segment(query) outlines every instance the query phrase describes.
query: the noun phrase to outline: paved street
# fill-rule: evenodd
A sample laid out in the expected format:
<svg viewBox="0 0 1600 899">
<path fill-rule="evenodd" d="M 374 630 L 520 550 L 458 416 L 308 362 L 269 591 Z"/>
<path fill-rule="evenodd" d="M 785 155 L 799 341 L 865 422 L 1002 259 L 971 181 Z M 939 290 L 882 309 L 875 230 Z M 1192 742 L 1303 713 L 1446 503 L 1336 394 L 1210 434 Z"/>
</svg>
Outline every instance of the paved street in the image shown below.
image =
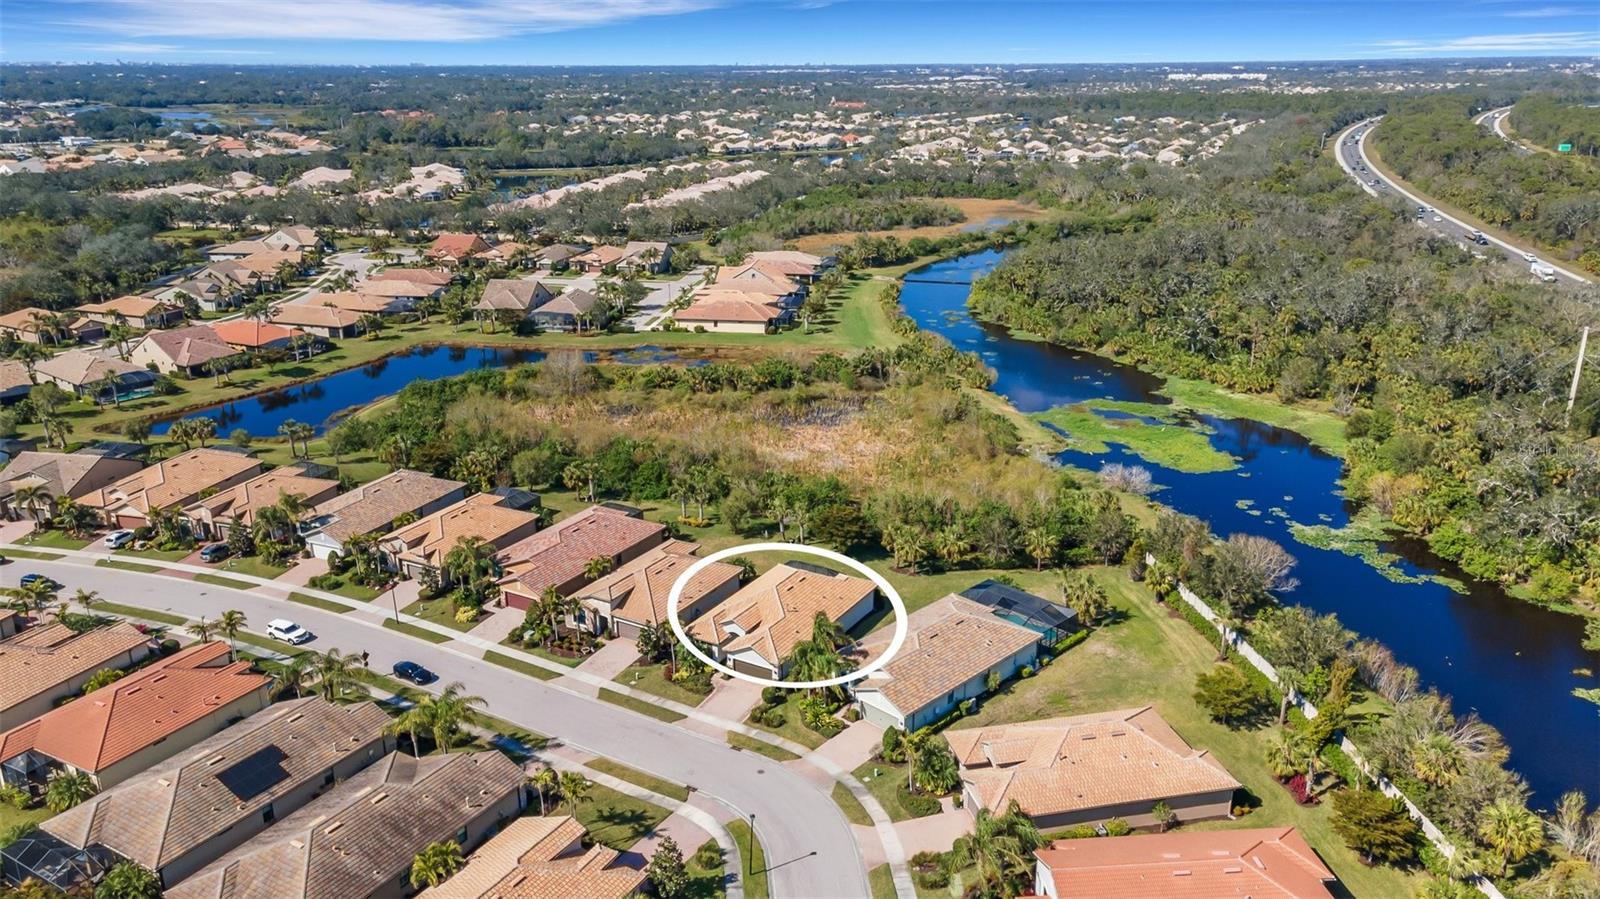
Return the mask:
<svg viewBox="0 0 1600 899">
<path fill-rule="evenodd" d="M 740 817 L 753 815 L 768 857 L 773 895 L 784 897 L 863 897 L 868 895 L 862 858 L 854 833 L 827 792 L 783 765 L 756 754 L 733 750 L 719 738 L 706 736 L 579 695 L 558 685 L 519 675 L 446 644 L 430 644 L 381 627 L 382 608 L 337 614 L 255 592 L 81 563 L 20 558 L 0 571 L 0 586 L 15 586 L 22 574 L 36 570 L 65 584 L 64 597 L 81 587 L 98 591 L 105 600 L 187 616 L 215 618 L 230 607 L 246 613 L 249 632 L 260 633 L 270 618 L 290 618 L 318 635 L 308 649 L 370 652 L 371 667 L 384 671 L 401 658 L 416 661 L 439 673 L 443 681 L 461 681 L 469 693 L 485 697 L 489 713 L 594 754 L 611 758 L 714 797 Z"/>
</svg>

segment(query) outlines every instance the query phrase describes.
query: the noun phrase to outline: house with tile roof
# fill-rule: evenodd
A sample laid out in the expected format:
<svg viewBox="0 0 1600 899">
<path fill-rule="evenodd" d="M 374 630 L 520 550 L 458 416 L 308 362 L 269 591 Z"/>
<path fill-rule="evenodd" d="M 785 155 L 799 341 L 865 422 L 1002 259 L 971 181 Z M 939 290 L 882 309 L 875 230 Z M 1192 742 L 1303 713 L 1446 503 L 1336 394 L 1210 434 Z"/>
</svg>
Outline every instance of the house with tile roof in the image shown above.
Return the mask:
<svg viewBox="0 0 1600 899">
<path fill-rule="evenodd" d="M 336 552 L 344 552 L 346 542 L 357 536 L 386 534 L 391 530 L 396 519 L 404 515 L 426 516 L 464 498 L 467 489 L 464 482 L 442 479 L 410 469 L 398 469 L 390 474 L 319 503 L 306 516 L 301 525 L 301 534 L 316 558 L 326 559 Z"/>
<path fill-rule="evenodd" d="M 213 261 L 237 260 L 261 251 L 273 249 L 260 238 L 253 238 L 212 246 L 205 251 L 208 260 Z"/>
<path fill-rule="evenodd" d="M 695 556 L 698 544 L 671 538 L 620 565 L 611 572 L 580 589 L 575 595 L 584 608 L 575 623 L 593 633 L 610 636 L 635 637 L 647 626 L 654 626 L 667 621 L 667 600 L 673 583 L 698 560 Z M 678 613 L 681 622 L 691 622 L 738 590 L 742 571 L 739 567 L 725 562 L 713 562 L 688 581 L 680 598 Z"/>
<path fill-rule="evenodd" d="M 1211 754 L 1191 748 L 1151 706 L 946 732 L 945 736 L 958 760 L 965 808 L 1003 812 L 1014 800 L 1042 831 L 1121 818 L 1136 827 L 1156 824 L 1150 810 L 1158 802 L 1165 802 L 1182 822 L 1230 816 L 1233 797 L 1240 785 Z"/>
<path fill-rule="evenodd" d="M 1337 878 L 1293 826 L 1242 830 L 1194 831 L 1089 839 L 1060 840 L 1035 852 L 1035 894 L 1053 899 L 1081 897 L 1133 897 L 1157 899 L 1331 899 Z"/>
<path fill-rule="evenodd" d="M 362 321 L 363 313 L 334 306 L 317 304 L 315 297 L 309 302 L 286 304 L 276 307 L 272 320 L 274 324 L 298 329 L 310 334 L 331 340 L 357 336 L 363 331 Z"/>
<path fill-rule="evenodd" d="M 248 454 L 217 448 L 198 448 L 152 464 L 104 488 L 85 495 L 80 501 L 83 505 L 99 510 L 107 522 L 121 528 L 136 528 L 148 525 L 151 511 L 163 509 L 183 509 L 204 495 L 242 483 L 261 473 L 262 463 Z"/>
<path fill-rule="evenodd" d="M 551 300 L 555 295 L 547 286 L 537 280 L 525 279 L 491 279 L 485 283 L 481 297 L 474 307 L 475 312 L 480 319 L 493 317 L 503 312 L 515 312 L 526 318 L 530 318 L 536 308 Z"/>
<path fill-rule="evenodd" d="M 627 865 L 617 851 L 585 839 L 586 829 L 574 818 L 563 815 L 540 817 L 530 815 L 514 820 L 470 855 L 464 867 L 438 886 L 422 891 L 416 899 L 570 899 L 625 899 L 640 894 L 646 878 L 645 870 Z"/>
<path fill-rule="evenodd" d="M 785 562 L 777 565 L 755 578 L 733 595 L 709 610 L 686 628 L 691 636 L 711 646 L 715 657 L 735 670 L 770 679 L 781 679 L 796 645 L 811 638 L 815 617 L 820 613 L 847 631 L 874 611 L 878 597 L 876 585 L 870 580 L 802 562 Z"/>
<path fill-rule="evenodd" d="M 593 292 L 580 288 L 570 288 L 535 308 L 529 316 L 538 328 L 547 331 L 575 332 L 581 329 L 592 329 L 604 327 L 608 320 L 608 314 L 599 296 Z"/>
<path fill-rule="evenodd" d="M 597 273 L 618 265 L 626 254 L 625 248 L 609 245 L 599 245 L 589 250 L 569 257 L 568 264 L 571 269 L 586 273 Z"/>
<path fill-rule="evenodd" d="M 0 405 L 9 405 L 20 401 L 30 394 L 34 383 L 26 365 L 19 361 L 11 360 L 0 360 Z"/>
<path fill-rule="evenodd" d="M 0 472 L 0 513 L 13 520 L 26 516 L 40 521 L 53 515 L 57 501 L 64 497 L 78 499 L 142 469 L 144 464 L 135 459 L 119 458 L 84 452 L 65 453 L 27 450 L 16 454 Z M 16 491 L 26 487 L 41 487 L 49 494 L 50 500 L 42 505 L 25 507 L 15 501 Z"/>
<path fill-rule="evenodd" d="M 765 295 L 785 306 L 798 305 L 807 292 L 806 286 L 786 273 L 783 266 L 762 262 L 752 262 L 741 266 L 721 268 L 711 286 Z"/>
<path fill-rule="evenodd" d="M 225 365 L 244 360 L 243 352 L 225 342 L 209 325 L 193 325 L 165 331 L 153 331 L 148 333 L 135 344 L 129 354 L 128 362 L 144 367 L 154 367 L 157 371 L 203 377 L 212 374 L 212 366 L 219 364 Z"/>
<path fill-rule="evenodd" d="M 118 859 L 132 860 L 156 873 L 169 897 L 171 889 L 262 831 L 391 753 L 393 741 L 385 734 L 390 718 L 375 702 L 335 705 L 316 696 L 276 703 L 41 824 L 33 842 L 6 848 L 8 868 L 20 862 L 42 879 L 64 888 L 80 879 L 91 878 Z"/>
<path fill-rule="evenodd" d="M 818 279 L 826 270 L 834 265 L 836 261 L 833 257 L 821 257 L 813 254 L 790 250 L 772 250 L 770 251 L 754 251 L 746 255 L 745 263 L 767 263 L 791 278 L 809 283 Z"/>
<path fill-rule="evenodd" d="M 207 494 L 185 507 L 182 514 L 193 534 L 204 540 L 226 540 L 234 527 L 250 528 L 254 525 L 257 512 L 267 507 L 277 505 L 285 495 L 294 495 L 308 510 L 336 496 L 340 485 L 337 479 L 318 475 L 333 472 L 322 466 L 316 466 L 317 475 L 307 464 L 294 464 L 271 470 L 236 485 Z"/>
<path fill-rule="evenodd" d="M 126 295 L 109 300 L 78 306 L 76 311 L 84 316 L 107 326 L 120 323 L 146 330 L 167 327 L 185 320 L 183 310 L 174 304 L 142 296 Z"/>
<path fill-rule="evenodd" d="M 684 329 L 717 333 L 771 333 L 789 322 L 793 313 L 771 298 L 763 295 L 731 290 L 706 290 L 698 293 L 691 305 L 672 314 L 674 322 Z"/>
<path fill-rule="evenodd" d="M 984 695 L 991 672 L 1008 681 L 1023 667 L 1037 664 L 1041 634 L 994 614 L 995 610 L 952 593 L 910 614 L 907 621 L 907 637 L 899 652 L 885 666 L 851 686 L 864 719 L 881 726 L 913 731 L 934 723 L 958 708 L 962 701 Z M 870 636 L 862 648 L 873 659 L 888 646 L 889 634 Z"/>
<path fill-rule="evenodd" d="M 536 268 L 554 271 L 566 270 L 572 258 L 585 252 L 584 247 L 568 244 L 554 244 L 536 249 L 532 254 Z"/>
<path fill-rule="evenodd" d="M 454 265 L 488 249 L 489 245 L 483 238 L 475 234 L 459 233 L 443 233 L 438 236 L 424 253 L 427 258 Z"/>
<path fill-rule="evenodd" d="M 74 349 L 35 363 L 35 375 L 40 383 L 50 382 L 78 396 L 92 398 L 95 402 L 104 403 L 113 402 L 113 389 L 117 399 L 129 397 L 152 387 L 159 378 L 158 374 L 138 365 L 122 360 L 108 350 Z"/>
<path fill-rule="evenodd" d="M 327 249 L 328 245 L 319 236 L 314 228 L 307 226 L 286 226 L 277 229 L 260 240 L 262 243 L 273 250 L 307 252 Z"/>
<path fill-rule="evenodd" d="M 386 281 L 403 281 L 434 286 L 440 288 L 447 287 L 454 281 L 456 276 L 447 270 L 435 268 L 421 268 L 389 267 L 368 276 L 365 282 L 370 283 Z"/>
<path fill-rule="evenodd" d="M 25 307 L 0 316 L 0 332 L 10 333 L 15 339 L 21 342 L 39 344 L 53 344 L 63 342 L 60 334 L 54 333 L 46 324 L 55 314 L 48 310 L 35 307 Z"/>
<path fill-rule="evenodd" d="M 77 693 L 96 672 L 104 668 L 128 668 L 147 658 L 151 651 L 150 638 L 124 621 L 79 633 L 59 624 L 38 625 L 19 631 L 0 643 L 0 727 L 9 728 L 22 724 L 49 711 L 57 700 Z"/>
<path fill-rule="evenodd" d="M 408 311 L 423 299 L 438 297 L 444 291 L 444 286 L 430 281 L 418 281 L 390 278 L 363 282 L 356 288 L 358 295 L 382 297 L 390 301 L 391 306 L 387 311 Z"/>
<path fill-rule="evenodd" d="M 538 514 L 518 508 L 512 497 L 482 493 L 472 495 L 399 528 L 380 539 L 378 547 L 386 565 L 406 577 L 417 578 L 428 572 L 439 575 L 441 584 L 449 584 L 449 576 L 442 570 L 445 556 L 464 539 L 478 539 L 496 552 L 536 532 L 541 520 Z"/>
<path fill-rule="evenodd" d="M 376 292 L 368 293 L 365 288 L 384 286 L 403 294 L 413 289 L 409 282 L 388 281 L 361 285 L 361 290 L 337 292 L 320 293 L 297 305 L 303 306 L 314 305 L 324 308 L 331 308 L 358 316 L 373 315 L 383 316 L 407 311 L 415 305 L 415 299 L 408 296 L 391 296 Z M 274 316 L 275 320 L 282 321 L 283 315 Z"/>
<path fill-rule="evenodd" d="M 525 610 L 551 587 L 563 595 L 571 595 L 592 580 L 584 573 L 588 563 L 595 558 L 607 558 L 615 569 L 665 540 L 665 525 L 644 520 L 639 513 L 619 510 L 610 506 L 595 505 L 576 513 L 546 529 L 506 547 L 496 557 L 504 573 L 498 582 L 505 605 Z"/>
<path fill-rule="evenodd" d="M 306 338 L 305 332 L 296 328 L 273 322 L 263 322 L 253 319 L 241 318 L 228 321 L 216 322 L 210 325 L 218 338 L 228 345 L 242 351 L 289 350 L 295 345 L 296 338 Z M 316 347 L 322 345 L 321 341 L 303 341 L 305 351 L 314 353 Z"/>
<path fill-rule="evenodd" d="M 190 279 L 170 284 L 144 293 L 151 298 L 183 307 L 185 297 L 192 298 L 203 312 L 217 312 L 233 308 L 241 304 L 247 290 L 234 280 L 226 278 L 209 278 L 198 275 Z"/>
<path fill-rule="evenodd" d="M 249 661 L 235 661 L 226 642 L 196 643 L 69 703 L 0 734 L 0 781 L 34 791 L 42 791 L 50 775 L 63 770 L 88 774 L 102 791 L 265 708 L 270 702 L 271 678 L 253 670 Z"/>
<path fill-rule="evenodd" d="M 167 891 L 166 899 L 375 899 L 409 894 L 409 874 L 416 854 L 433 842 L 453 840 L 467 853 L 521 813 L 525 801 L 523 768 L 500 752 L 492 750 L 417 757 L 395 751 Z"/>
</svg>

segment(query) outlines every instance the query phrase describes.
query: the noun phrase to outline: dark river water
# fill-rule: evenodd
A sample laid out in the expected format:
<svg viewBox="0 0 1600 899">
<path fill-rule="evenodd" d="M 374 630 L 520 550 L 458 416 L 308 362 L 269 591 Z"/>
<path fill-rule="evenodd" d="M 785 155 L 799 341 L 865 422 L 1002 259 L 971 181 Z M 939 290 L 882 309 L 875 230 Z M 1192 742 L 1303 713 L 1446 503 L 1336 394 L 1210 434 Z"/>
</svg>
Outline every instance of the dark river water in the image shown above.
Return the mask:
<svg viewBox="0 0 1600 899">
<path fill-rule="evenodd" d="M 1466 594 L 1435 583 L 1396 583 L 1355 557 L 1298 543 L 1289 532 L 1289 521 L 1343 527 L 1351 511 L 1340 494 L 1341 463 L 1295 433 L 1254 421 L 1201 416 L 1213 446 L 1239 459 L 1237 470 L 1204 474 L 1184 473 L 1146 462 L 1116 445 L 1109 454 L 1062 453 L 1059 460 L 1094 470 L 1105 461 L 1136 463 L 1150 470 L 1161 488 L 1156 500 L 1207 521 L 1216 534 L 1249 533 L 1276 539 L 1297 557 L 1299 586 L 1283 599 L 1323 612 L 1336 613 L 1345 625 L 1390 647 L 1402 661 L 1417 668 L 1424 683 L 1452 696 L 1458 713 L 1475 710 L 1504 734 L 1513 751 L 1511 766 L 1529 780 L 1536 806 L 1549 807 L 1564 790 L 1582 787 L 1591 798 L 1600 795 L 1600 709 L 1570 694 L 1574 687 L 1594 686 L 1594 679 L 1572 673 L 1580 667 L 1600 671 L 1600 655 L 1580 649 L 1581 621 L 1510 597 L 1494 585 L 1471 580 L 1416 541 L 1398 541 L 1382 547 L 1403 557 L 1399 567 L 1410 575 L 1442 574 L 1467 584 Z M 1011 338 L 1003 327 L 979 323 L 968 315 L 966 303 L 972 280 L 994 268 L 1002 254 L 990 250 L 921 268 L 907 275 L 900 298 L 906 312 L 924 328 L 944 336 L 960 349 L 978 353 L 998 375 L 993 389 L 1026 413 L 1098 398 L 1163 403 L 1161 378 L 1111 360 L 1053 345 Z"/>
<path fill-rule="evenodd" d="M 479 369 L 503 367 L 542 360 L 544 352 L 511 347 L 422 346 L 310 381 L 197 411 L 186 417 L 209 417 L 218 421 L 217 434 L 226 436 L 241 427 L 254 436 L 277 437 L 279 426 L 290 420 L 311 424 L 320 433 L 337 420 L 340 413 L 398 392 L 410 382 L 455 376 Z M 674 361 L 679 357 L 651 345 L 630 350 L 604 354 L 607 361 L 640 364 Z M 163 434 L 171 425 L 171 421 L 157 422 L 152 433 Z M 600 358 L 598 353 L 584 352 L 588 362 Z"/>
</svg>

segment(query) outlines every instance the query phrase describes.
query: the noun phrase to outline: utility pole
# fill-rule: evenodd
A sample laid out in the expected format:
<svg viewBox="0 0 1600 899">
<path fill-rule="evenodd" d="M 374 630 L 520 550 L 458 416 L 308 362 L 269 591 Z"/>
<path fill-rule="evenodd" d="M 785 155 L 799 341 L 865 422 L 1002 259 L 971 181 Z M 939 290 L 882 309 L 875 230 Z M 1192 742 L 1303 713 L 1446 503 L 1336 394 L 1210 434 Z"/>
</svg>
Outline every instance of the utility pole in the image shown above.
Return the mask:
<svg viewBox="0 0 1600 899">
<path fill-rule="evenodd" d="M 1581 333 L 1578 352 L 1566 407 L 1566 417 L 1569 423 L 1571 413 L 1577 397 L 1585 361 L 1587 342 L 1591 328 L 1585 326 Z"/>
</svg>

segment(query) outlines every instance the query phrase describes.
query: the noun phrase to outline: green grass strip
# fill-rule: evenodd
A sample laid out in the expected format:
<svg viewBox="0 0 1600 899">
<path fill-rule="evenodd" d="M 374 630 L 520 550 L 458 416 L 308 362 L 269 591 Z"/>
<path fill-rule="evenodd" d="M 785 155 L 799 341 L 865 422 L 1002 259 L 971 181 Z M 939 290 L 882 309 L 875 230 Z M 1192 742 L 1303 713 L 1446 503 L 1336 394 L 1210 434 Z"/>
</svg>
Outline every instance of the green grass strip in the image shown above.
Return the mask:
<svg viewBox="0 0 1600 899">
<path fill-rule="evenodd" d="M 560 676 L 557 672 L 535 665 L 524 660 L 491 650 L 484 653 L 483 660 L 540 680 L 549 680 Z"/>
<path fill-rule="evenodd" d="M 237 590 L 249 590 L 255 587 L 254 583 L 207 573 L 198 573 L 193 576 L 194 581 Z"/>
<path fill-rule="evenodd" d="M 145 573 L 158 573 L 165 570 L 161 567 L 138 563 L 107 559 L 102 559 L 95 562 L 95 566 Z"/>
<path fill-rule="evenodd" d="M 677 712 L 627 695 L 613 690 L 603 688 L 598 691 L 600 699 L 665 722 L 671 723 L 683 720 L 685 716 Z"/>
<path fill-rule="evenodd" d="M 844 784 L 835 782 L 832 792 L 832 797 L 850 823 L 858 825 L 871 826 L 873 822 L 870 815 L 858 799 Z"/>
<path fill-rule="evenodd" d="M 288 597 L 291 601 L 319 609 L 337 614 L 343 614 L 353 611 L 353 607 L 329 600 L 298 592 L 292 592 Z"/>
<path fill-rule="evenodd" d="M 111 614 L 154 621 L 172 626 L 182 627 L 188 624 L 188 619 L 175 614 L 146 609 L 109 602 L 100 601 L 91 603 L 91 608 L 99 611 L 103 611 Z"/>
<path fill-rule="evenodd" d="M 13 549 L 7 549 L 0 553 L 2 555 L 18 558 L 26 558 L 40 560 L 58 560 L 65 557 L 59 554 L 31 550 Z"/>
<path fill-rule="evenodd" d="M 736 731 L 729 731 L 726 736 L 728 744 L 736 749 L 753 751 L 779 762 L 798 760 L 800 756 L 786 749 L 746 735 Z"/>
<path fill-rule="evenodd" d="M 680 802 L 687 801 L 690 794 L 688 788 L 603 757 L 586 763 L 586 767 L 593 769 L 644 788 L 657 794 L 675 799 Z"/>
<path fill-rule="evenodd" d="M 418 627 L 405 622 L 397 621 L 392 618 L 385 618 L 382 623 L 383 627 L 403 633 L 409 636 L 424 640 L 435 644 L 451 641 L 451 637 Z"/>
<path fill-rule="evenodd" d="M 735 842 L 740 855 L 741 865 L 739 873 L 744 885 L 744 894 L 747 899 L 769 899 L 770 893 L 765 852 L 760 840 L 753 833 L 748 823 L 743 820 L 737 820 L 726 825 Z"/>
</svg>

